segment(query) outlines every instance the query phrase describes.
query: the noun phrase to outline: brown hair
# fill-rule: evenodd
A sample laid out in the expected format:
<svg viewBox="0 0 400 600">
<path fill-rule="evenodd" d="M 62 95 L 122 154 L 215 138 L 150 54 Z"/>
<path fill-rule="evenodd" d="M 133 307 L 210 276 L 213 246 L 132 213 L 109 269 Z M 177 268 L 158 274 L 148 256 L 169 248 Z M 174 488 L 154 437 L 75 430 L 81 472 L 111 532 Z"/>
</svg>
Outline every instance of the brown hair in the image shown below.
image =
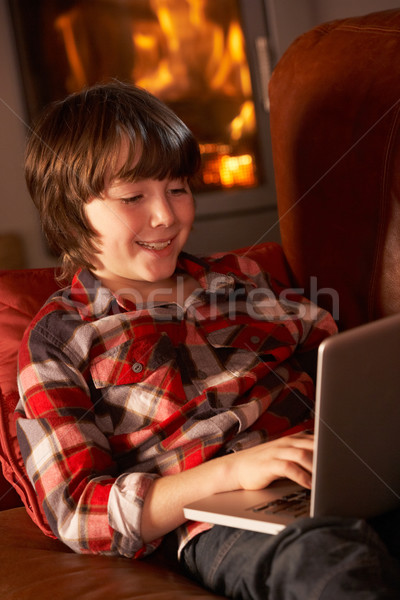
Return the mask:
<svg viewBox="0 0 400 600">
<path fill-rule="evenodd" d="M 200 167 L 200 157 L 198 145 L 189 129 L 166 105 L 145 90 L 129 84 L 114 81 L 106 84 L 100 84 L 71 95 L 64 100 L 48 106 L 31 132 L 27 144 L 25 166 L 25 177 L 30 194 L 39 211 L 43 229 L 50 246 L 62 259 L 62 277 L 71 277 L 78 267 L 93 268 L 91 258 L 96 250 L 95 240 L 96 236 L 85 217 L 84 204 L 92 197 L 99 197 L 105 189 L 107 178 L 114 177 L 130 180 L 137 178 L 149 178 L 162 179 L 166 177 L 194 177 Z M 129 142 L 129 155 L 125 165 L 116 173 L 116 165 L 123 138 Z M 132 169 L 133 159 L 140 148 L 140 159 Z"/>
</svg>

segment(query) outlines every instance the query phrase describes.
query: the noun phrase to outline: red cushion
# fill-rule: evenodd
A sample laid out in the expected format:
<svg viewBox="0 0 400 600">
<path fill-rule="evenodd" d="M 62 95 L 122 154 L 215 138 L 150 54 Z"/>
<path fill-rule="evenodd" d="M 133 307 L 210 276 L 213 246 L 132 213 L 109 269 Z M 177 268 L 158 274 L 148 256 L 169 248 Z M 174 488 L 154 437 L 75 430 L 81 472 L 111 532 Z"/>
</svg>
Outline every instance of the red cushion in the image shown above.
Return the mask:
<svg viewBox="0 0 400 600">
<path fill-rule="evenodd" d="M 24 331 L 36 313 L 44 302 L 58 286 L 54 278 L 55 272 L 51 267 L 47 269 L 39 269 L 0 271 L 0 461 L 5 480 L 10 483 L 18 493 L 31 517 L 46 534 L 51 534 L 48 526 L 44 518 L 33 488 L 28 480 L 17 441 L 14 415 L 14 411 L 18 398 L 16 378 L 17 374 L 17 357 L 20 343 Z M 5 482 L 0 473 L 0 488 L 2 492 L 0 500 L 0 509 L 9 508 L 18 504 L 15 493 L 10 491 L 9 485 Z"/>
</svg>

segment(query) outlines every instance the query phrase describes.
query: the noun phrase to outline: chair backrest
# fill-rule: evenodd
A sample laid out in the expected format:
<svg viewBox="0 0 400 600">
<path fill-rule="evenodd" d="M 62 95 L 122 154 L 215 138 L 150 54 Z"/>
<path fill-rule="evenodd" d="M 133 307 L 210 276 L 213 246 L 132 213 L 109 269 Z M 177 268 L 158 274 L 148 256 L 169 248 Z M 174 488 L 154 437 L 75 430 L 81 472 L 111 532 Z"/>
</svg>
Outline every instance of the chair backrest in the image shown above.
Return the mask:
<svg viewBox="0 0 400 600">
<path fill-rule="evenodd" d="M 319 26 L 297 39 L 289 48 L 276 67 L 270 82 L 271 126 L 273 153 L 283 249 L 297 284 L 309 297 L 337 314 L 340 328 L 347 328 L 400 310 L 400 118 L 400 9 L 337 21 Z"/>
</svg>

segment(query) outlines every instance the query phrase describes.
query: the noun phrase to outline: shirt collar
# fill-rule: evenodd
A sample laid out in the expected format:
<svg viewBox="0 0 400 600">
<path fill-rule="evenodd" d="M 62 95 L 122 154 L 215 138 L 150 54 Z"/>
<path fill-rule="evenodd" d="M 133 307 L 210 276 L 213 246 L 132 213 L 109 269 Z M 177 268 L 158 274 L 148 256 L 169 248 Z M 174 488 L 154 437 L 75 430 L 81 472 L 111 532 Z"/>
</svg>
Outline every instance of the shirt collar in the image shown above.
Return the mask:
<svg viewBox="0 0 400 600">
<path fill-rule="evenodd" d="M 199 258 L 185 252 L 181 252 L 178 262 L 177 268 L 189 274 L 199 281 L 203 288 L 211 292 L 219 289 L 226 288 L 232 289 L 237 285 L 253 288 L 256 287 L 255 282 L 248 277 L 242 272 L 238 263 L 238 257 L 235 253 L 222 254 L 204 258 Z"/>
<path fill-rule="evenodd" d="M 70 295 L 70 300 L 77 309 L 82 319 L 86 321 L 96 320 L 110 314 L 114 314 L 134 309 L 134 305 L 115 295 L 106 287 L 102 285 L 100 280 L 93 275 L 89 270 L 79 268 L 72 281 Z M 226 295 L 237 286 L 254 287 L 254 283 L 237 268 L 232 268 L 232 264 L 225 265 L 223 260 L 216 260 L 212 258 L 199 258 L 184 252 L 178 257 L 177 272 L 187 273 L 196 279 L 205 292 L 211 294 Z"/>
<path fill-rule="evenodd" d="M 120 306 L 117 299 L 111 291 L 106 287 L 102 285 L 100 280 L 95 277 L 89 270 L 83 269 L 79 269 L 75 274 L 71 284 L 70 298 L 77 310 L 83 320 L 88 321 L 94 320 L 115 312 L 123 312 L 124 308 Z"/>
</svg>

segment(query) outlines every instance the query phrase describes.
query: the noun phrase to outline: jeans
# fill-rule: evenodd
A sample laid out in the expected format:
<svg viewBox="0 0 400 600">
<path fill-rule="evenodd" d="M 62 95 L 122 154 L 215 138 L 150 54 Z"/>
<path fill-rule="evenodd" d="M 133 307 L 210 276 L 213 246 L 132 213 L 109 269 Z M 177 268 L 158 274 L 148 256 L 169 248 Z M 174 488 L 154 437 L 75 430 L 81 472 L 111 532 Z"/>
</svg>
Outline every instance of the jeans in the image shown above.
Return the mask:
<svg viewBox="0 0 400 600">
<path fill-rule="evenodd" d="M 181 562 L 187 574 L 211 590 L 232 599 L 262 600 L 400 600 L 400 562 L 390 554 L 382 541 L 372 527 L 363 520 L 328 518 L 301 519 L 275 536 L 220 526 L 216 526 L 191 540 L 184 549 L 181 556 Z"/>
</svg>

